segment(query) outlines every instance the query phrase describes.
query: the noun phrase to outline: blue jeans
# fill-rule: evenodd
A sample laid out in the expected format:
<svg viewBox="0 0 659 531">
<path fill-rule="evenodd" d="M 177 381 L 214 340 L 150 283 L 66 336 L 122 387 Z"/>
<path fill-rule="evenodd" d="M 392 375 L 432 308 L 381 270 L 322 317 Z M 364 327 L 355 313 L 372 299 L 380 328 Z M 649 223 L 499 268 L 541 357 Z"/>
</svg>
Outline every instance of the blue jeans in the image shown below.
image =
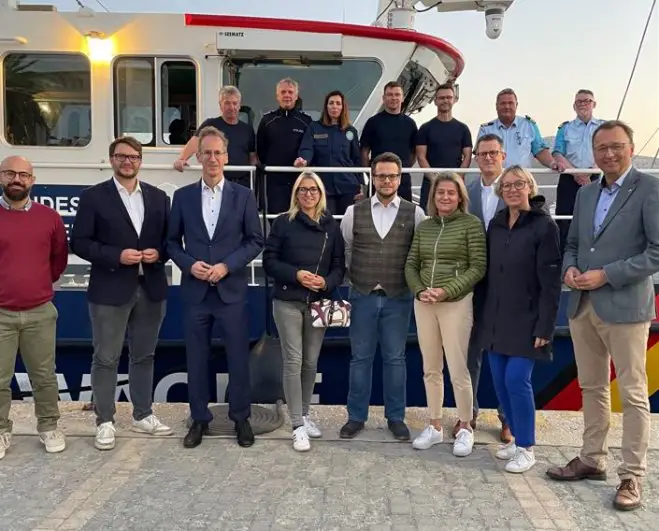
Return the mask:
<svg viewBox="0 0 659 531">
<path fill-rule="evenodd" d="M 517 446 L 528 448 L 535 445 L 535 403 L 531 377 L 536 360 L 527 358 L 503 355 L 492 351 L 488 352 L 493 381 L 498 400 L 503 408 L 509 426 Z"/>
<path fill-rule="evenodd" d="M 350 301 L 352 305 L 350 330 L 351 357 L 347 405 L 349 420 L 363 422 L 367 420 L 372 388 L 372 366 L 379 343 L 383 364 L 383 394 L 385 409 L 385 417 L 390 421 L 404 421 L 406 400 L 406 364 L 405 351 L 412 309 L 412 296 L 408 294 L 400 298 L 387 297 L 382 294 L 363 295 L 351 289 Z"/>
</svg>

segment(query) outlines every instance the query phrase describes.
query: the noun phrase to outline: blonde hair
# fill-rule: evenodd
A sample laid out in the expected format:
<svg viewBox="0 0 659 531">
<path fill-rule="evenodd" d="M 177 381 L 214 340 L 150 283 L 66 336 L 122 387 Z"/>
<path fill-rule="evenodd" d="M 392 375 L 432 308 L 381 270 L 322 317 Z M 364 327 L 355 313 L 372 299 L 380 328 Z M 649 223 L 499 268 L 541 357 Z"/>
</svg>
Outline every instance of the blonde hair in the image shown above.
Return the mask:
<svg viewBox="0 0 659 531">
<path fill-rule="evenodd" d="M 232 96 L 236 96 L 240 100 L 242 99 L 242 95 L 238 88 L 232 85 L 226 85 L 221 88 L 218 95 L 220 102 L 227 97 Z"/>
<path fill-rule="evenodd" d="M 212 126 L 207 126 L 199 131 L 198 138 L 198 152 L 201 153 L 201 147 L 203 139 L 207 137 L 215 137 L 220 138 L 223 142 L 225 150 L 228 149 L 228 138 L 223 132 L 216 128 Z"/>
<path fill-rule="evenodd" d="M 316 173 L 310 172 L 303 172 L 296 180 L 293 187 L 288 214 L 289 220 L 293 220 L 301 210 L 298 198 L 298 190 L 305 179 L 312 179 L 319 190 L 320 197 L 313 216 L 311 217 L 314 221 L 318 222 L 326 209 L 327 204 L 326 199 L 326 191 L 323 183 L 320 177 Z"/>
<path fill-rule="evenodd" d="M 453 172 L 443 172 L 432 175 L 431 179 L 431 186 L 429 191 L 429 195 L 427 207 L 427 214 L 432 217 L 437 215 L 437 208 L 435 202 L 435 196 L 438 185 L 442 182 L 450 182 L 454 183 L 457 189 L 459 198 L 458 209 L 464 213 L 468 213 L 469 202 L 469 198 L 467 190 L 461 177 L 457 174 Z"/>
<path fill-rule="evenodd" d="M 504 176 L 511 174 L 526 180 L 530 190 L 529 197 L 535 197 L 538 193 L 538 186 L 536 181 L 533 176 L 529 171 L 518 165 L 514 165 L 504 170 L 504 171 L 498 181 L 496 188 L 496 192 L 498 196 L 502 197 L 503 192 L 502 188 Z"/>
</svg>

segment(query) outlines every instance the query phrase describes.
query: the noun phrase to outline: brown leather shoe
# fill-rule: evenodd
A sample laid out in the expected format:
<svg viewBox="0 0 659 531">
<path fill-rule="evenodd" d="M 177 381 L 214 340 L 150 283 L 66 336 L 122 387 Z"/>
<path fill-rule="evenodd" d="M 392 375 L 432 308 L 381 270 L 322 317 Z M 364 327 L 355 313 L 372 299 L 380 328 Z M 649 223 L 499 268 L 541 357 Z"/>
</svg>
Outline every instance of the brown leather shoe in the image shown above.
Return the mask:
<svg viewBox="0 0 659 531">
<path fill-rule="evenodd" d="M 457 433 L 459 432 L 460 428 L 460 420 L 458 419 L 452 431 L 452 437 L 455 438 L 457 437 Z M 476 421 L 477 420 L 473 419 L 470 421 L 470 425 L 473 431 L 476 429 Z"/>
<path fill-rule="evenodd" d="M 578 456 L 569 462 L 565 467 L 551 467 L 546 471 L 546 475 L 550 478 L 557 481 L 576 481 L 586 479 L 601 481 L 605 481 L 607 475 L 606 470 L 600 470 L 596 468 L 585 465 Z"/>
<path fill-rule="evenodd" d="M 502 422 L 502 427 L 500 433 L 500 438 L 501 442 L 505 444 L 509 444 L 513 439 L 512 433 L 511 433 L 510 429 L 507 424 Z"/>
<path fill-rule="evenodd" d="M 636 479 L 623 479 L 617 488 L 617 492 L 613 502 L 615 508 L 622 511 L 628 511 L 636 509 L 641 506 L 641 485 Z"/>
</svg>

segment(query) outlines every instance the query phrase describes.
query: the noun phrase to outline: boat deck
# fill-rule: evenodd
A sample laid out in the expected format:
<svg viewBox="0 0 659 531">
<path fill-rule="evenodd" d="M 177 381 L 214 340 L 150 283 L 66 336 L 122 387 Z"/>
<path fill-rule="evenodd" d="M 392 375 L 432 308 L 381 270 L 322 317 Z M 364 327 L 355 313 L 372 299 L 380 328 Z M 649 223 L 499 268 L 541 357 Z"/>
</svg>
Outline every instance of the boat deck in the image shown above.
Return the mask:
<svg viewBox="0 0 659 531">
<path fill-rule="evenodd" d="M 176 429 L 174 436 L 155 439 L 130 432 L 130 404 L 117 403 L 117 445 L 114 451 L 101 453 L 93 448 L 94 414 L 82 410 L 82 402 L 61 402 L 61 426 L 68 435 L 68 448 L 63 454 L 47 455 L 39 448 L 31 403 L 15 402 L 11 410 L 15 424 L 13 444 L 0 466 L 2 490 L 0 510 L 4 530 L 157 530 L 200 529 L 261 531 L 280 529 L 315 530 L 340 530 L 535 529 L 656 529 L 659 516 L 659 415 L 654 415 L 644 494 L 645 507 L 632 513 L 618 513 L 610 506 L 616 483 L 615 463 L 619 461 L 621 415 L 613 414 L 610 438 L 612 450 L 608 481 L 559 484 L 544 479 L 546 466 L 561 463 L 574 456 L 580 442 L 582 425 L 580 413 L 538 411 L 536 467 L 521 477 L 503 473 L 502 462 L 495 460 L 497 420 L 495 411 L 482 411 L 473 455 L 462 459 L 452 457 L 450 444 L 443 444 L 422 452 L 413 450 L 410 444 L 395 442 L 387 433 L 381 407 L 374 407 L 367 428 L 355 441 L 339 441 L 338 431 L 346 416 L 342 406 L 315 406 L 312 414 L 325 433 L 323 439 L 312 442 L 312 451 L 302 455 L 292 451 L 288 426 L 257 437 L 255 447 L 244 450 L 225 437 L 208 437 L 201 446 L 191 451 L 181 448 L 187 414 L 186 404 L 158 404 L 155 409 L 162 420 Z M 409 409 L 407 419 L 415 435 L 423 426 L 423 409 Z M 445 410 L 448 429 L 456 411 Z"/>
</svg>

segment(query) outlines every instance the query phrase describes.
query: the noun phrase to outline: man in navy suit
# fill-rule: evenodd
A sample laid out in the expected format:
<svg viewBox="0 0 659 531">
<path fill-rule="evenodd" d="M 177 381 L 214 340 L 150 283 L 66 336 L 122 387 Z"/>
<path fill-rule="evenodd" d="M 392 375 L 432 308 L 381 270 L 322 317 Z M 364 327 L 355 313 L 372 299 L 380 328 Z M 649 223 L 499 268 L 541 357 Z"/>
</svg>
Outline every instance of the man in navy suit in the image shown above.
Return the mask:
<svg viewBox="0 0 659 531">
<path fill-rule="evenodd" d="M 75 254 L 91 263 L 88 297 L 94 348 L 91 376 L 97 427 L 95 446 L 100 450 L 109 450 L 115 447 L 114 416 L 118 366 L 127 332 L 130 356 L 129 375 L 130 398 L 133 404 L 132 430 L 153 435 L 170 435 L 173 430 L 160 422 L 152 410 L 153 372 L 154 355 L 161 325 L 165 315 L 168 285 L 165 264 L 168 259 L 165 249 L 170 200 L 164 191 L 138 180 L 142 157 L 142 144 L 132 137 L 120 137 L 109 146 L 109 155 L 114 174 L 112 178 L 89 188 L 81 195 L 71 237 L 71 247 Z"/>
<path fill-rule="evenodd" d="M 491 133 L 482 136 L 477 140 L 475 148 L 475 158 L 481 172 L 479 178 L 474 180 L 467 185 L 470 202 L 469 211 L 483 222 L 486 232 L 492 219 L 499 210 L 505 208 L 505 204 L 502 198 L 497 195 L 496 190 L 506 157 L 502 138 L 495 134 Z M 482 360 L 482 349 L 478 348 L 476 337 L 481 314 L 481 306 L 484 300 L 486 279 L 477 284 L 474 290 L 474 323 L 471 336 L 468 355 L 468 365 L 472 382 L 473 394 L 474 414 L 471 428 L 475 430 L 479 409 L 477 394 L 480 379 Z M 505 443 L 512 441 L 512 434 L 508 425 L 501 405 L 498 406 L 498 413 L 502 427 L 500 433 L 500 440 Z M 454 436 L 459 431 L 460 425 L 459 420 L 454 427 Z"/>
<path fill-rule="evenodd" d="M 251 446 L 255 439 L 250 425 L 249 334 L 246 308 L 247 288 L 247 266 L 262 250 L 264 241 L 255 199 L 250 190 L 226 180 L 222 170 L 228 162 L 227 140 L 224 134 L 214 127 L 206 127 L 199 131 L 197 157 L 202 166 L 202 178 L 197 182 L 179 189 L 174 193 L 167 245 L 169 255 L 182 272 L 181 291 L 185 306 L 185 331 L 188 377 L 188 394 L 192 420 L 192 424 L 184 440 L 184 447 L 191 448 L 199 446 L 213 416 L 208 407 L 209 397 L 209 382 L 208 363 L 210 358 L 212 329 L 216 321 L 220 326 L 226 349 L 229 373 L 229 418 L 234 421 L 238 443 L 242 446 Z"/>
</svg>

